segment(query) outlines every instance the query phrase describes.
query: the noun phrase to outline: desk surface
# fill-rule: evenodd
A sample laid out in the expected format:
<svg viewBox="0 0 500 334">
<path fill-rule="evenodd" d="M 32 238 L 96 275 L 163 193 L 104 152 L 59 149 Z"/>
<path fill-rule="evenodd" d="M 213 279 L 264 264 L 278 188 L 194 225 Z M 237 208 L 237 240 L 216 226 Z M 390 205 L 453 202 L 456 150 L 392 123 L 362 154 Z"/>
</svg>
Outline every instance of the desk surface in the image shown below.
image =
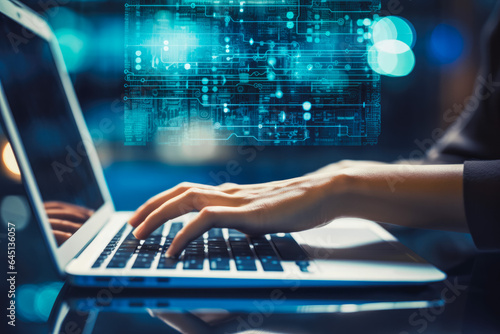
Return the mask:
<svg viewBox="0 0 500 334">
<path fill-rule="evenodd" d="M 401 288 L 319 289 L 226 290 L 124 290 L 114 287 L 106 289 L 78 289 L 67 285 L 63 287 L 53 308 L 50 320 L 43 328 L 52 332 L 56 328 L 58 333 L 138 333 L 142 331 L 168 333 L 391 333 L 500 333 L 500 309 L 497 305 L 500 295 L 500 281 L 499 254 L 480 254 L 448 271 L 449 277 L 445 282 L 422 287 Z"/>
</svg>

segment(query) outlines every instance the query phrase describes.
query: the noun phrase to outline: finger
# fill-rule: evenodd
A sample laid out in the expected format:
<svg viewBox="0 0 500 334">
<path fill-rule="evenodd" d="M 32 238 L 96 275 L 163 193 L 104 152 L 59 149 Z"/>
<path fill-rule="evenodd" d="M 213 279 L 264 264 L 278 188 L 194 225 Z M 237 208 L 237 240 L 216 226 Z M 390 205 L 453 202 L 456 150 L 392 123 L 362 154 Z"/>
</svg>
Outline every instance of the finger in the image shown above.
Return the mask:
<svg viewBox="0 0 500 334">
<path fill-rule="evenodd" d="M 90 217 L 94 212 L 93 210 L 80 206 L 68 203 L 54 201 L 50 201 L 48 202 L 44 202 L 44 206 L 46 210 L 51 209 L 66 209 L 64 210 L 69 211 L 78 212 L 79 213 Z"/>
<path fill-rule="evenodd" d="M 240 202 L 235 197 L 221 192 L 197 189 L 193 188 L 168 201 L 162 205 L 145 218 L 133 232 L 134 236 L 139 239 L 145 239 L 150 234 L 167 221 L 195 210 L 199 211 L 208 206 L 231 206 L 236 205 Z"/>
<path fill-rule="evenodd" d="M 167 325 L 181 333 L 189 334 L 194 333 L 210 333 L 210 328 L 207 323 L 190 313 L 166 312 L 161 312 L 150 310 L 147 311 L 152 317 L 156 317 L 163 321 Z"/>
<path fill-rule="evenodd" d="M 185 182 L 178 185 L 153 197 L 147 201 L 140 207 L 136 211 L 129 220 L 128 223 L 134 227 L 136 227 L 145 220 L 147 216 L 148 216 L 166 202 L 171 199 L 174 198 L 192 188 L 199 189 L 214 189 L 214 187 L 205 185 L 190 183 Z"/>
<path fill-rule="evenodd" d="M 72 236 L 72 234 L 68 232 L 57 231 L 53 231 L 54 235 L 59 246 Z"/>
<path fill-rule="evenodd" d="M 51 219 L 58 219 L 65 220 L 77 223 L 84 223 L 89 217 L 89 216 L 80 212 L 75 212 L 69 211 L 62 209 L 48 209 L 50 210 L 46 210 L 47 216 Z"/>
<path fill-rule="evenodd" d="M 63 220 L 57 219 L 49 219 L 49 221 L 51 225 L 53 230 L 56 230 L 64 232 L 74 233 L 83 225 L 81 224 L 75 223 Z"/>
<path fill-rule="evenodd" d="M 180 254 L 185 247 L 193 240 L 202 235 L 213 227 L 224 227 L 240 229 L 245 223 L 242 219 L 244 216 L 239 208 L 229 207 L 215 207 L 208 207 L 200 211 L 200 213 L 190 222 L 183 227 L 177 234 L 171 244 L 166 253 L 166 257 L 174 257 Z"/>
</svg>

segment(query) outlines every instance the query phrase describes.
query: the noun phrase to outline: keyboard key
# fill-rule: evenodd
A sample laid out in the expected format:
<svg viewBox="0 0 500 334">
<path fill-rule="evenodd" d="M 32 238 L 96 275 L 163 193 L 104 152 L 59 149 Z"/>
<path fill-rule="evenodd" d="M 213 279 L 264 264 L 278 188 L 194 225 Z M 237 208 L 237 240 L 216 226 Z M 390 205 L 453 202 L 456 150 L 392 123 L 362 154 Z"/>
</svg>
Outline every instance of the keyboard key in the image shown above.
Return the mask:
<svg viewBox="0 0 500 334">
<path fill-rule="evenodd" d="M 179 263 L 179 259 L 175 258 L 168 258 L 163 254 L 162 254 L 157 268 L 160 269 L 176 269 L 177 264 Z"/>
<path fill-rule="evenodd" d="M 204 259 L 199 257 L 187 256 L 185 256 L 184 259 L 184 264 L 183 268 L 185 269 L 192 270 L 202 270 L 203 268 Z"/>
<path fill-rule="evenodd" d="M 173 239 L 178 232 L 179 232 L 181 228 L 182 230 L 183 224 L 179 222 L 175 222 L 171 223 L 171 226 L 169 232 L 166 238 Z"/>
<path fill-rule="evenodd" d="M 211 258 L 209 261 L 211 270 L 229 270 L 230 268 L 229 261 L 229 257 L 225 258 Z"/>
<path fill-rule="evenodd" d="M 283 236 L 279 236 L 275 234 L 271 235 L 271 239 L 279 254 L 283 260 L 288 261 L 301 261 L 309 259 L 307 255 L 289 233 L 288 233 Z"/>
</svg>

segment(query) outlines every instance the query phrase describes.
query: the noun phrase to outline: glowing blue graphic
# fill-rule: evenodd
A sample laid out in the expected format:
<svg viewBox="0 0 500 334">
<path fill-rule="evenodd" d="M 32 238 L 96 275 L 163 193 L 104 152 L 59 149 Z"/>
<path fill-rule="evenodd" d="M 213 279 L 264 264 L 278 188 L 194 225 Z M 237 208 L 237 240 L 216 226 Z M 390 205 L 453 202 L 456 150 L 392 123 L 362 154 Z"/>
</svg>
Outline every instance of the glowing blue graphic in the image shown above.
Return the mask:
<svg viewBox="0 0 500 334">
<path fill-rule="evenodd" d="M 463 52 L 464 48 L 464 40 L 462 35 L 456 28 L 446 24 L 439 24 L 433 31 L 430 40 L 430 51 L 433 58 L 442 64 L 449 64 L 454 62 L 459 59 Z"/>
<path fill-rule="evenodd" d="M 383 62 L 379 74 L 370 70 L 369 51 L 373 44 L 372 28 L 378 17 L 380 0 L 356 1 L 322 0 L 306 4 L 297 0 L 282 2 L 266 0 L 243 1 L 221 0 L 215 3 L 199 0 L 179 0 L 175 3 L 144 0 L 129 0 L 125 5 L 125 144 L 130 145 L 146 145 L 151 142 L 173 145 L 202 145 L 206 142 L 234 145 L 245 143 L 261 145 L 372 145 L 377 143 L 380 127 L 380 73 L 402 74 L 407 67 L 401 66 L 407 55 L 403 52 L 394 69 Z"/>
</svg>

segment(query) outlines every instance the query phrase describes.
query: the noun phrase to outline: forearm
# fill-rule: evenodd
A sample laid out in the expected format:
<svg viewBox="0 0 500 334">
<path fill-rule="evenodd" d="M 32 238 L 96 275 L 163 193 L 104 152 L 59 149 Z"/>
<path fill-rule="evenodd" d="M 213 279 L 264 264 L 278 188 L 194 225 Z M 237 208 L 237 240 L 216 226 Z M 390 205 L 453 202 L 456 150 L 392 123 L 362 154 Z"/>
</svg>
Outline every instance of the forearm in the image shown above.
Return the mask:
<svg viewBox="0 0 500 334">
<path fill-rule="evenodd" d="M 463 165 L 422 166 L 404 165 L 383 165 L 377 166 L 344 169 L 342 173 L 332 179 L 332 200 L 339 202 L 335 206 L 336 216 L 346 216 L 363 218 L 410 227 L 426 228 L 464 232 L 468 232 L 463 203 Z"/>
</svg>

